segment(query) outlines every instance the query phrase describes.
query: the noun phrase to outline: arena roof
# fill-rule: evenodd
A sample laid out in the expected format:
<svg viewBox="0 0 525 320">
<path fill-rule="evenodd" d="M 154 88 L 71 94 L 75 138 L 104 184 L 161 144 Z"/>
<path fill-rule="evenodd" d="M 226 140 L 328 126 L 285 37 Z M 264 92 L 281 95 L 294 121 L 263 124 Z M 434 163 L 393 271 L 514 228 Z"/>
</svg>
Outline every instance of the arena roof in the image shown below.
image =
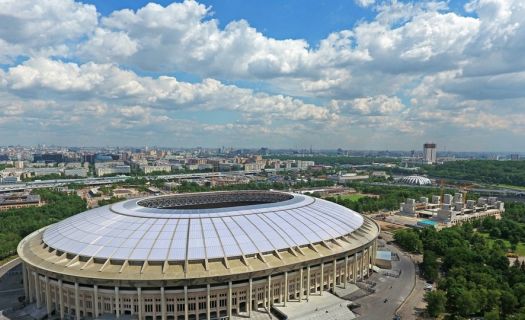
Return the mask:
<svg viewBox="0 0 525 320">
<path fill-rule="evenodd" d="M 279 192 L 259 191 L 244 191 L 240 192 L 222 192 L 174 195 L 129 200 L 111 205 L 89 210 L 64 220 L 49 227 L 43 232 L 43 240 L 46 245 L 59 251 L 79 256 L 107 259 L 135 261 L 183 261 L 217 259 L 254 255 L 306 246 L 343 237 L 355 231 L 363 225 L 363 218 L 360 214 L 334 203 L 304 195 Z"/>
<path fill-rule="evenodd" d="M 398 181 L 401 183 L 419 185 L 429 185 L 432 183 L 431 180 L 425 177 L 413 175 L 411 176 L 405 176 L 399 179 Z"/>
</svg>

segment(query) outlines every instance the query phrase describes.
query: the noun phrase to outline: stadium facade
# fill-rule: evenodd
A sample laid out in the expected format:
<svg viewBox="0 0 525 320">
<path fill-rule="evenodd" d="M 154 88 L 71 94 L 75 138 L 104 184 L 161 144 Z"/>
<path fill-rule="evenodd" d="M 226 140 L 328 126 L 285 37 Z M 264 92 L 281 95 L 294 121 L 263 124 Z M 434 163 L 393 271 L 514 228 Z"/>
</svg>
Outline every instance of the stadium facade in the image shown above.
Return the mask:
<svg viewBox="0 0 525 320">
<path fill-rule="evenodd" d="M 272 305 L 305 302 L 313 295 L 322 295 L 323 291 L 367 278 L 374 261 L 379 226 L 370 219 L 337 204 L 305 195 L 268 191 L 235 191 L 162 196 L 130 200 L 86 211 L 30 234 L 18 245 L 18 253 L 23 262 L 24 287 L 27 300 L 48 313 L 63 318 L 128 317 L 153 320 L 182 319 L 228 319 L 235 315 L 251 317 L 253 310 L 270 309 Z"/>
</svg>

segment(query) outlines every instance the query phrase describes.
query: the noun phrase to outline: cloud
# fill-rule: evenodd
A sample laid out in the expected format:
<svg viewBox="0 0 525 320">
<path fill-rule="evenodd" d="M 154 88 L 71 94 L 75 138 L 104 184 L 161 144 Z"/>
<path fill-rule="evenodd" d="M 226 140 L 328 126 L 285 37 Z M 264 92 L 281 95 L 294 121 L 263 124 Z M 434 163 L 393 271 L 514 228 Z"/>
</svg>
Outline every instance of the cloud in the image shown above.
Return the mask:
<svg viewBox="0 0 525 320">
<path fill-rule="evenodd" d="M 122 9 L 102 17 L 94 6 L 68 0 L 8 0 L 0 3 L 0 117 L 3 127 L 26 124 L 43 129 L 50 137 L 58 138 L 62 129 L 72 133 L 91 132 L 82 123 L 85 119 L 107 138 L 122 142 L 123 135 L 139 129 L 149 138 L 157 134 L 167 134 L 198 142 L 194 132 L 220 132 L 227 139 L 258 142 L 265 141 L 259 136 L 285 142 L 291 139 L 308 145 L 307 138 L 321 143 L 357 143 L 369 139 L 378 145 L 396 135 L 416 139 L 436 134 L 443 127 L 443 136 L 461 131 L 486 132 L 519 135 L 524 118 L 525 50 L 525 4 L 518 0 L 474 0 L 464 4 L 465 13 L 451 10 L 446 2 L 434 1 L 419 2 L 356 0 L 359 5 L 371 8 L 372 17 L 358 21 L 346 30 L 335 30 L 317 43 L 309 43 L 303 39 L 276 39 L 253 27 L 249 21 L 237 20 L 221 23 L 214 18 L 210 7 L 194 1 L 186 1 L 165 6 L 150 3 L 136 10 Z"/>
<path fill-rule="evenodd" d="M 405 107 L 398 97 L 390 97 L 383 95 L 372 97 L 357 98 L 352 100 L 332 100 L 330 105 L 344 113 L 367 115 L 371 116 L 374 115 L 386 115 L 401 112 Z"/>
<path fill-rule="evenodd" d="M 268 94 L 225 84 L 213 79 L 205 79 L 199 83 L 182 82 L 173 77 L 163 76 L 156 78 L 138 76 L 134 72 L 122 69 L 112 64 L 104 64 L 88 63 L 81 65 L 43 58 L 35 58 L 15 67 L 11 67 L 1 78 L 6 87 L 12 94 L 24 97 L 31 96 L 35 98 L 71 100 L 75 101 L 89 94 L 93 99 L 102 101 L 107 104 L 127 105 L 134 104 L 139 106 L 119 110 L 122 115 L 129 116 L 140 111 L 143 116 L 147 110 L 139 105 L 165 110 L 169 112 L 178 110 L 201 111 L 218 109 L 235 111 L 245 114 L 261 114 L 267 117 L 294 120 L 325 120 L 337 117 L 325 107 L 307 103 L 289 96 Z"/>
<path fill-rule="evenodd" d="M 68 42 L 80 39 L 93 31 L 98 23 L 96 10 L 95 6 L 79 3 L 72 0 L 32 1 L 5 0 L 0 2 L 0 63 L 11 63 L 19 56 L 40 56 L 65 55 L 69 54 Z"/>
<path fill-rule="evenodd" d="M 374 4 L 375 2 L 375 0 L 354 0 L 354 2 L 358 5 L 362 7 L 368 7 Z"/>
</svg>

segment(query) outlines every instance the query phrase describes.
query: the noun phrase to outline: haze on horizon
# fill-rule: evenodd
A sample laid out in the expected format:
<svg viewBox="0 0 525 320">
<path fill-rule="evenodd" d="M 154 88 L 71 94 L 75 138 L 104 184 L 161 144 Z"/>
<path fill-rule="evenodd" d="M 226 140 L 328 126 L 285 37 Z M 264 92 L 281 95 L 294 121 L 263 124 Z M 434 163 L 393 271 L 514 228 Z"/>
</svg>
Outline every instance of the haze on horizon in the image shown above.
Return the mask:
<svg viewBox="0 0 525 320">
<path fill-rule="evenodd" d="M 448 150 L 488 151 L 519 151 L 525 149 L 525 2 L 517 0 L 427 1 L 422 2 L 361 0 L 349 1 L 268 1 L 249 4 L 241 0 L 219 1 L 150 2 L 142 1 L 8 0 L 0 2 L 0 145 L 23 144 L 88 145 L 228 146 L 284 148 L 328 148 L 399 150 L 417 149 L 426 141 L 434 141 Z"/>
</svg>

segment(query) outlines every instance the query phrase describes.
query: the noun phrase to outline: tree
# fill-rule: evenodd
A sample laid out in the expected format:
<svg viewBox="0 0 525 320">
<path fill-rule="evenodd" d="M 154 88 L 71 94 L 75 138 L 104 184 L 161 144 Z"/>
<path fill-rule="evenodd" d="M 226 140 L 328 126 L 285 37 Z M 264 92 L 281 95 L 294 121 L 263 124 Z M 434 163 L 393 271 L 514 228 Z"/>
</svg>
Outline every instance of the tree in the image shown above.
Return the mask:
<svg viewBox="0 0 525 320">
<path fill-rule="evenodd" d="M 457 305 L 460 306 L 459 310 L 459 314 L 463 316 L 469 316 L 479 312 L 480 308 L 480 306 L 477 301 L 475 296 L 472 291 L 468 290 L 464 290 L 463 293 L 458 296 L 458 298 Z"/>
<path fill-rule="evenodd" d="M 484 320 L 499 320 L 500 318 L 499 314 L 499 310 L 497 309 L 492 309 L 491 311 L 487 312 L 484 313 Z"/>
<path fill-rule="evenodd" d="M 427 280 L 433 281 L 437 280 L 438 277 L 439 265 L 437 261 L 437 257 L 435 253 L 434 252 L 429 250 L 425 250 L 424 253 L 423 257 L 423 261 L 420 266 L 424 276 Z"/>
<path fill-rule="evenodd" d="M 408 229 L 403 229 L 397 231 L 394 235 L 395 241 L 403 248 L 408 251 L 418 253 L 423 253 L 423 243 L 419 237 L 416 231 Z"/>
<path fill-rule="evenodd" d="M 511 291 L 503 291 L 501 297 L 501 308 L 502 314 L 507 315 L 513 313 L 518 303 L 517 299 Z"/>
<path fill-rule="evenodd" d="M 446 311 L 446 302 L 447 300 L 445 292 L 440 290 L 435 290 L 437 291 L 431 291 L 426 293 L 425 296 L 425 300 L 427 303 L 427 309 L 426 309 L 428 313 L 431 317 L 436 317 Z"/>
</svg>

